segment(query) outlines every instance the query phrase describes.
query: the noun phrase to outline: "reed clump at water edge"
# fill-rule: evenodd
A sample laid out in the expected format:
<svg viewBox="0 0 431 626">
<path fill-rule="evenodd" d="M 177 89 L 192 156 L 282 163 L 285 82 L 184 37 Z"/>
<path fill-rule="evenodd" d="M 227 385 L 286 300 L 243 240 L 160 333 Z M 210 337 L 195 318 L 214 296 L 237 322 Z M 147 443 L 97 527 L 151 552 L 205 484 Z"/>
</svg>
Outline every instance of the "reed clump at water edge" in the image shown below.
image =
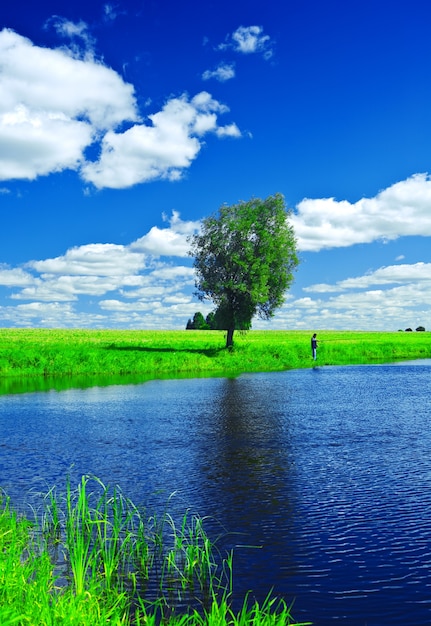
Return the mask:
<svg viewBox="0 0 431 626">
<path fill-rule="evenodd" d="M 152 378 L 176 378 L 186 376 L 237 375 L 244 372 L 273 371 L 314 366 L 310 349 L 311 331 L 251 331 L 244 333 L 236 332 L 233 350 L 224 349 L 224 333 L 220 331 L 156 331 L 25 329 L 0 329 L 0 393 L 14 393 L 17 379 L 30 381 L 28 391 L 50 386 L 59 388 L 86 384 L 90 377 L 97 378 L 98 385 L 120 382 L 136 382 Z M 378 363 L 431 357 L 431 332 L 389 332 L 319 331 L 318 365 L 336 365 Z"/>
<path fill-rule="evenodd" d="M 7 497 L 3 495 L 0 505 L 0 623 L 4 626 L 53 625 L 100 626 L 109 624 L 117 626 L 165 624 L 169 626 L 272 626 L 294 624 L 290 608 L 283 599 L 269 595 L 261 605 L 249 595 L 237 612 L 230 607 L 233 584 L 232 553 L 222 558 L 204 531 L 202 518 L 186 513 L 178 525 L 166 511 L 160 516 L 147 517 L 117 489 L 111 490 L 94 478 L 82 477 L 80 484 L 73 491 L 68 484 L 64 498 L 59 498 L 53 488 L 46 495 L 42 513 L 24 517 L 13 510 Z"/>
</svg>

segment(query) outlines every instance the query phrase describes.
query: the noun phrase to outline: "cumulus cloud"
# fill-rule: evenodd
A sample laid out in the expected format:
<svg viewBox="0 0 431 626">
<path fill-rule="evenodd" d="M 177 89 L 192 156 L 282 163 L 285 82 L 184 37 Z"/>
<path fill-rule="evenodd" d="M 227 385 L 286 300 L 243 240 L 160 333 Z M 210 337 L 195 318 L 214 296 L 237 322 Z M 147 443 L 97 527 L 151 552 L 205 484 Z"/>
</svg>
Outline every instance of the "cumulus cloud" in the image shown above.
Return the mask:
<svg viewBox="0 0 431 626">
<path fill-rule="evenodd" d="M 431 263 L 419 262 L 415 264 L 403 264 L 383 267 L 359 277 L 350 278 L 339 281 L 334 285 L 323 284 L 317 284 L 304 288 L 305 292 L 325 293 L 345 291 L 355 289 L 367 289 L 373 286 L 383 286 L 398 284 L 418 284 L 423 288 L 429 289 L 431 281 Z"/>
<path fill-rule="evenodd" d="M 34 281 L 34 277 L 30 274 L 21 268 L 10 268 L 4 265 L 0 265 L 0 285 L 5 286 L 26 286 L 31 285 Z"/>
<path fill-rule="evenodd" d="M 299 299 L 294 303 L 294 307 L 303 308 L 304 312 L 309 311 L 310 302 L 314 302 L 316 313 L 326 310 L 345 315 L 350 314 L 351 324 L 351 329 L 369 328 L 390 330 L 388 326 L 388 320 L 392 318 L 399 324 L 403 319 L 408 320 L 416 319 L 420 320 L 418 313 L 426 307 L 426 318 L 429 319 L 428 307 L 431 303 L 431 292 L 423 290 L 423 285 L 413 283 L 399 286 L 388 289 L 369 289 L 364 291 L 343 293 L 336 296 L 332 296 L 325 300 L 321 299 L 314 300 L 307 298 Z M 379 325 L 379 318 L 383 319 L 383 324 Z M 363 320 L 367 320 L 367 326 L 363 326 Z M 392 329 L 398 330 L 398 326 Z M 327 328 L 333 327 L 333 324 Z"/>
<path fill-rule="evenodd" d="M 155 226 L 151 228 L 148 233 L 131 244 L 131 249 L 155 256 L 168 256 L 187 257 L 190 246 L 188 242 L 188 237 L 198 230 L 200 226 L 200 222 L 196 221 L 182 221 L 178 212 L 173 210 L 171 218 L 164 217 L 164 221 L 169 221 L 169 228 L 165 228 L 161 229 Z"/>
<path fill-rule="evenodd" d="M 233 64 L 222 63 L 217 66 L 216 70 L 206 70 L 202 76 L 203 80 L 217 79 L 220 82 L 225 82 L 235 77 L 235 69 Z"/>
<path fill-rule="evenodd" d="M 428 328 L 431 323 L 431 263 L 420 262 L 413 264 L 404 264 L 382 267 L 365 275 L 345 279 L 332 284 L 321 283 L 302 288 L 308 294 L 315 294 L 296 298 L 291 295 L 287 303 L 275 316 L 274 323 L 291 328 L 304 328 L 331 329 L 348 328 L 352 330 L 399 330 L 409 326 L 414 328 L 421 324 Z M 259 321 L 257 327 L 266 327 Z"/>
<path fill-rule="evenodd" d="M 60 171 L 66 169 L 77 169 L 82 160 L 83 151 L 92 140 L 92 130 L 89 124 L 82 121 L 68 119 L 60 113 L 42 112 L 33 113 L 23 105 L 17 105 L 14 110 L 0 115 L 0 180 L 21 179 L 33 180 L 38 176 Z"/>
<path fill-rule="evenodd" d="M 237 53 L 250 54 L 260 53 L 267 60 L 273 56 L 273 45 L 269 36 L 264 34 L 262 26 L 253 25 L 251 26 L 241 26 L 229 37 L 227 41 L 219 46 L 220 49 L 233 48 Z"/>
<path fill-rule="evenodd" d="M 385 285 L 380 289 L 366 289 L 359 291 L 351 290 L 347 292 L 327 297 L 321 294 L 314 298 L 309 296 L 297 298 L 291 297 L 277 313 L 270 323 L 258 320 L 252 326 L 257 329 L 279 328 L 300 329 L 335 329 L 396 331 L 408 327 L 416 328 L 420 324 L 429 329 L 431 322 L 430 306 L 431 302 L 431 291 L 427 280 L 423 282 L 412 282 L 393 287 Z"/>
<path fill-rule="evenodd" d="M 91 313 L 76 310 L 74 304 L 69 302 L 33 302 L 29 303 L 24 303 L 13 306 L 0 306 L 0 319 L 11 326 L 31 327 L 64 328 L 105 328 L 108 322 L 107 316 L 102 313 Z"/>
<path fill-rule="evenodd" d="M 82 59 L 71 56 L 65 48 L 52 49 L 36 46 L 28 39 L 8 29 L 3 29 L 0 33 L 0 113 L 5 114 L 13 114 L 17 107 L 23 107 L 34 116 L 41 112 L 44 116 L 53 115 L 74 122 L 78 119 L 85 119 L 92 129 L 98 130 L 114 127 L 125 121 L 134 121 L 138 119 L 136 103 L 133 86 L 124 82 L 115 71 L 92 59 Z"/>
<path fill-rule="evenodd" d="M 114 311 L 123 311 L 121 312 L 130 311 L 148 311 L 153 310 L 154 306 L 160 306 L 160 302 L 156 302 L 152 301 L 144 302 L 142 301 L 130 303 L 118 300 L 119 299 L 108 299 L 100 301 L 100 307 L 105 310 Z"/>
<path fill-rule="evenodd" d="M 150 254 L 157 256 L 167 254 L 173 254 L 176 256 L 185 257 L 189 248 L 186 239 L 181 234 L 154 226 L 149 232 L 133 244 L 133 248 L 143 250 Z"/>
<path fill-rule="evenodd" d="M 71 248 L 62 255 L 54 258 L 29 261 L 22 267 L 0 266 L 0 286 L 12 289 L 11 300 L 24 302 L 13 307 L 0 307 L 0 319 L 6 322 L 12 320 L 14 325 L 89 326 L 107 325 L 120 326 L 151 327 L 153 315 L 163 316 L 166 327 L 185 324 L 196 306 L 193 301 L 194 274 L 190 259 L 187 265 L 175 264 L 172 256 L 187 256 L 188 245 L 187 236 L 199 229 L 199 222 L 181 220 L 180 213 L 173 211 L 170 217 L 162 216 L 167 225 L 163 228 L 152 229 L 141 238 L 126 245 L 107 243 L 88 244 Z M 74 306 L 79 307 L 83 297 L 94 299 L 94 304 L 103 314 L 90 313 L 87 322 L 82 325 L 82 314 L 74 310 Z M 147 321 L 132 317 L 148 312 Z"/>
<path fill-rule="evenodd" d="M 236 124 L 232 124 L 222 127 L 218 127 L 216 130 L 216 135 L 221 138 L 226 137 L 238 138 L 241 137 L 241 132 L 237 126 Z"/>
<path fill-rule="evenodd" d="M 33 180 L 39 176 L 70 169 L 77 171 L 85 181 L 99 187 L 122 188 L 158 179 L 178 180 L 198 155 L 206 134 L 211 133 L 219 137 L 239 137 L 241 133 L 235 124 L 221 125 L 217 119 L 229 109 L 206 92 L 201 92 L 190 98 L 185 95 L 170 98 L 161 110 L 150 115 L 144 124 L 138 110 L 133 86 L 127 83 L 113 70 L 94 58 L 93 54 L 77 52 L 76 48 L 49 49 L 34 45 L 30 40 L 7 28 L 0 31 L 0 180 L 23 179 Z M 58 18 L 52 24 L 64 35 L 84 39 L 87 32 L 85 23 L 74 23 Z M 100 148 L 100 157 L 95 161 L 86 160 L 86 152 L 91 145 L 93 154 Z"/>
<path fill-rule="evenodd" d="M 122 276 L 137 272 L 143 269 L 146 260 L 143 255 L 132 251 L 125 246 L 113 244 L 89 244 L 70 249 L 63 256 L 50 259 L 29 262 L 28 266 L 40 273 L 76 275 L 83 276 Z"/>
<path fill-rule="evenodd" d="M 214 99 L 206 92 L 201 92 L 190 100 L 185 95 L 169 100 L 160 112 L 149 116 L 152 125 L 135 125 L 123 133 L 108 132 L 103 139 L 101 155 L 97 163 L 87 163 L 82 169 L 84 179 L 99 187 L 124 188 L 138 183 L 159 179 L 178 180 L 181 176 L 182 170 L 188 168 L 199 152 L 202 146 L 201 136 L 209 132 L 216 133 L 224 128 L 217 125 L 217 114 L 226 112 L 227 108 Z"/>
<path fill-rule="evenodd" d="M 426 174 L 417 174 L 382 191 L 372 198 L 363 198 L 356 202 L 338 201 L 333 198 L 319 199 L 304 199 L 297 206 L 291 220 L 298 242 L 298 247 L 303 251 L 317 251 L 337 247 L 346 247 L 360 243 L 370 243 L 377 240 L 393 240 L 403 236 L 414 235 L 431 236 L 431 213 L 429 209 L 431 202 L 431 178 Z"/>
</svg>

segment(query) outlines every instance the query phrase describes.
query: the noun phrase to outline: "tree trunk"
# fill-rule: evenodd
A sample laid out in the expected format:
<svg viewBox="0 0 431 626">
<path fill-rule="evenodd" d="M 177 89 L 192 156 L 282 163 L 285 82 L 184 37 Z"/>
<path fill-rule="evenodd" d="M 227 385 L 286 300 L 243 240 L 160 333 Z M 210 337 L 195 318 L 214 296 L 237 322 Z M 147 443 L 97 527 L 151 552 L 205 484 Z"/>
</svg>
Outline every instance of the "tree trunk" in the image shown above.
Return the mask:
<svg viewBox="0 0 431 626">
<path fill-rule="evenodd" d="M 234 327 L 227 329 L 226 344 L 226 348 L 230 348 L 233 347 L 233 343 Z"/>
</svg>

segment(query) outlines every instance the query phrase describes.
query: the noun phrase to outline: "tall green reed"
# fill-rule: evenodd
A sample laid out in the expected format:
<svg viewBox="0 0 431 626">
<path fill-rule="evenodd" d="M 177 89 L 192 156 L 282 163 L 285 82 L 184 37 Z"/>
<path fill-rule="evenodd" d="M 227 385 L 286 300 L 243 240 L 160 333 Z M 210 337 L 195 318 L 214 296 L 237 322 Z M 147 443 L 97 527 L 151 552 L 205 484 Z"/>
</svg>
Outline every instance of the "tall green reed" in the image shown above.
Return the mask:
<svg viewBox="0 0 431 626">
<path fill-rule="evenodd" d="M 232 554 L 222 558 L 204 531 L 204 519 L 186 512 L 178 522 L 166 510 L 159 516 L 146 517 L 145 512 L 125 497 L 118 488 L 110 489 L 97 479 L 83 476 L 75 490 L 67 483 L 65 496 L 60 498 L 52 488 L 44 498 L 44 512 L 32 522 L 12 511 L 7 497 L 0 500 L 0 622 L 2 626 L 43 624 L 47 626 L 104 626 L 108 623 L 117 626 L 145 625 L 165 623 L 171 626 L 210 626 L 246 624 L 248 619 L 253 626 L 294 623 L 284 602 L 275 606 L 270 596 L 261 607 L 246 598 L 242 611 L 235 615 L 230 606 L 233 583 Z M 66 563 L 66 573 L 58 563 L 60 553 Z"/>
<path fill-rule="evenodd" d="M 51 547 L 60 543 L 67 566 L 66 576 L 78 596 L 87 592 L 89 584 L 105 593 L 119 590 L 143 601 L 146 606 L 156 603 L 171 607 L 189 601 L 206 605 L 213 594 L 223 590 L 228 581 L 225 576 L 218 573 L 222 559 L 215 559 L 215 548 L 206 534 L 202 518 L 187 511 L 178 524 L 166 510 L 159 516 L 155 514 L 147 518 L 117 487 L 111 490 L 96 478 L 83 476 L 79 485 L 74 491 L 67 482 L 64 508 L 51 490 L 46 504 L 48 511 L 43 518 L 43 533 L 45 544 Z M 64 509 L 63 521 L 60 512 Z"/>
<path fill-rule="evenodd" d="M 74 585 L 77 595 L 83 594 L 86 589 L 87 576 L 92 576 L 94 581 L 96 572 L 94 556 L 95 556 L 95 545 L 93 539 L 93 521 L 92 512 L 87 494 L 87 489 L 88 479 L 82 476 L 80 487 L 78 488 L 77 497 L 71 491 L 70 483 L 67 484 L 66 506 L 65 539 L 65 546 L 66 548 Z"/>
</svg>

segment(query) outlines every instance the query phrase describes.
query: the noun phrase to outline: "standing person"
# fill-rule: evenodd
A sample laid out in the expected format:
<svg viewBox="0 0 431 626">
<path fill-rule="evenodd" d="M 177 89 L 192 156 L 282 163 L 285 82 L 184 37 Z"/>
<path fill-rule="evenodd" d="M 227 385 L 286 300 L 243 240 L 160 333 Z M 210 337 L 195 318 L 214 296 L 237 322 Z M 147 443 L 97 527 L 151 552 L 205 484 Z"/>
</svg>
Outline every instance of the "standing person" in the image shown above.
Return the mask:
<svg viewBox="0 0 431 626">
<path fill-rule="evenodd" d="M 314 333 L 311 339 L 311 345 L 312 357 L 315 361 L 317 358 L 317 352 L 318 342 L 316 333 Z"/>
</svg>

